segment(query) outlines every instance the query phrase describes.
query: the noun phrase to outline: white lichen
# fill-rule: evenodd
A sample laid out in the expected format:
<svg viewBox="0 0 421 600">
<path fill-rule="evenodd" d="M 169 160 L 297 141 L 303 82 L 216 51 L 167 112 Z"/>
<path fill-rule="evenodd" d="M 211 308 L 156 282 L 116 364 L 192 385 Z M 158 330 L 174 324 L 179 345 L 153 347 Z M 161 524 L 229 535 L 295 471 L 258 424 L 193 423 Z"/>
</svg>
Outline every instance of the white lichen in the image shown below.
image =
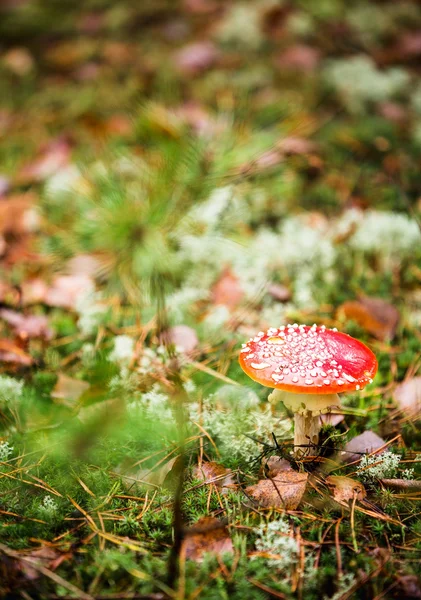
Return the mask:
<svg viewBox="0 0 421 600">
<path fill-rule="evenodd" d="M 387 261 L 397 260 L 403 257 L 411 256 L 414 250 L 421 242 L 421 233 L 418 225 L 415 220 L 404 214 L 393 212 L 368 210 L 365 214 L 354 234 L 350 239 L 350 244 L 354 249 L 364 253 L 377 253 Z"/>
<path fill-rule="evenodd" d="M 256 549 L 260 552 L 268 553 L 274 556 L 267 561 L 270 566 L 279 570 L 288 571 L 297 563 L 298 559 L 299 548 L 296 539 L 294 538 L 290 527 L 286 520 L 280 518 L 261 525 L 256 529 L 257 538 L 256 543 Z"/>
<path fill-rule="evenodd" d="M 13 452 L 14 448 L 10 446 L 8 442 L 0 442 L 0 462 L 4 462 L 8 460 L 10 456 Z"/>
<path fill-rule="evenodd" d="M 0 406 L 4 407 L 9 404 L 9 406 L 18 402 L 22 396 L 24 383 L 13 378 L 4 375 L 0 375 Z"/>
<path fill-rule="evenodd" d="M 368 56 L 362 55 L 350 58 L 334 60 L 326 67 L 325 74 L 326 80 L 337 90 L 346 106 L 351 112 L 360 113 L 364 111 L 368 103 L 385 101 L 392 99 L 398 94 L 407 90 L 410 80 L 408 73 L 400 68 L 390 68 L 382 71 L 378 69 L 374 61 Z"/>
<path fill-rule="evenodd" d="M 387 451 L 377 455 L 365 455 L 362 457 L 357 469 L 357 475 L 364 481 L 371 481 L 375 479 L 390 478 L 394 478 L 397 474 L 398 469 L 401 457 L 389 451 Z"/>
<path fill-rule="evenodd" d="M 109 361 L 122 365 L 130 363 L 133 357 L 134 349 L 134 340 L 130 337 L 126 335 L 119 335 L 114 338 L 113 343 L 113 349 L 109 355 L 108 358 Z"/>
</svg>

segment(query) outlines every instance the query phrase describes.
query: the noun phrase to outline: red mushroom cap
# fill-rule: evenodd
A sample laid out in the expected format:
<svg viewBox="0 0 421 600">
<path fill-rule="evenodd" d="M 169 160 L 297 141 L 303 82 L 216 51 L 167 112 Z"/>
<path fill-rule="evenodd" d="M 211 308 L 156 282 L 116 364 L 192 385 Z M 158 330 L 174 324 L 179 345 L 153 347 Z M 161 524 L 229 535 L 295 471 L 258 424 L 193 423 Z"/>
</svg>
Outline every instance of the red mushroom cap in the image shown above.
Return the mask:
<svg viewBox="0 0 421 600">
<path fill-rule="evenodd" d="M 331 394 L 360 389 L 371 383 L 377 371 L 377 360 L 372 351 L 362 343 L 348 335 L 322 326 L 311 326 L 294 324 L 270 329 L 265 333 L 261 332 L 242 347 L 239 359 L 242 369 L 254 380 L 268 387 L 303 394 Z"/>
</svg>

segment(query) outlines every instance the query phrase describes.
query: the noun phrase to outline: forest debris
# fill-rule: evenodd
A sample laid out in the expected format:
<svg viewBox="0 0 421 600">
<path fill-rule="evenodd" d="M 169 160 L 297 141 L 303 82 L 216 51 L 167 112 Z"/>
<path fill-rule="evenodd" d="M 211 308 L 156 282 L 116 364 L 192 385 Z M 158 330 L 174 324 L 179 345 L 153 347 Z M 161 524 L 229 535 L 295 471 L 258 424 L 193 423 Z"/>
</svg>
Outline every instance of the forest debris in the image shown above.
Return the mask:
<svg viewBox="0 0 421 600">
<path fill-rule="evenodd" d="M 227 553 L 233 554 L 233 544 L 226 526 L 223 522 L 216 518 L 212 517 L 201 517 L 186 533 L 182 545 L 181 554 L 189 559 L 199 563 L 203 560 L 205 553 L 210 553 L 220 555 Z"/>
<path fill-rule="evenodd" d="M 308 72 L 314 71 L 320 60 L 320 51 L 317 49 L 307 45 L 301 44 L 296 44 L 288 48 L 277 57 L 275 59 L 275 65 L 282 70 L 286 70 Z"/>
<path fill-rule="evenodd" d="M 160 487 L 163 485 L 168 475 L 169 475 L 179 459 L 178 455 L 172 457 L 168 460 L 160 461 L 157 466 L 150 468 L 143 468 L 137 471 L 127 470 L 123 468 L 119 470 L 124 473 L 121 478 L 129 490 L 134 486 L 150 486 L 155 488 Z"/>
<path fill-rule="evenodd" d="M 244 297 L 244 293 L 241 287 L 238 279 L 228 267 L 223 272 L 219 279 L 214 285 L 212 291 L 212 300 L 215 305 L 223 305 L 230 309 L 236 308 L 240 303 Z"/>
<path fill-rule="evenodd" d="M 203 481 L 207 484 L 213 483 L 215 485 L 219 488 L 235 488 L 236 484 L 231 470 L 216 462 L 212 461 L 208 462 L 204 462 L 199 466 L 194 467 L 193 472 L 193 476 L 197 479 Z"/>
<path fill-rule="evenodd" d="M 59 137 L 50 141 L 45 147 L 41 148 L 39 156 L 34 160 L 26 164 L 17 175 L 17 180 L 19 184 L 28 184 L 43 181 L 54 174 L 70 162 L 71 152 L 71 145 L 69 140 L 64 137 Z"/>
<path fill-rule="evenodd" d="M 383 478 L 385 479 L 380 479 L 380 482 L 387 487 L 391 487 L 399 489 L 410 490 L 421 490 L 421 480 L 394 479 Z"/>
<path fill-rule="evenodd" d="M 406 380 L 396 387 L 394 394 L 394 398 L 401 410 L 414 417 L 421 415 L 421 376 L 417 376 Z"/>
<path fill-rule="evenodd" d="M 262 465 L 265 475 L 269 478 L 273 478 L 282 473 L 286 471 L 292 470 L 290 463 L 285 459 L 278 456 L 271 456 L 262 461 Z"/>
<path fill-rule="evenodd" d="M 43 338 L 47 340 L 52 339 L 52 332 L 48 325 L 48 320 L 46 316 L 42 315 L 24 315 L 15 311 L 7 309 L 0 309 L 0 318 L 10 325 L 18 336 L 23 339 L 30 338 Z"/>
<path fill-rule="evenodd" d="M 287 302 L 291 299 L 292 295 L 291 290 L 287 287 L 283 285 L 279 284 L 270 284 L 268 287 L 268 292 L 273 298 L 279 302 L 283 303 Z"/>
<path fill-rule="evenodd" d="M 170 328 L 161 335 L 161 343 L 168 344 L 173 344 L 175 348 L 184 353 L 190 354 L 195 350 L 198 345 L 199 341 L 195 330 L 186 325 L 177 325 Z"/>
<path fill-rule="evenodd" d="M 298 473 L 292 470 L 287 470 L 279 473 L 271 479 L 260 480 L 257 484 L 249 486 L 245 489 L 246 494 L 255 500 L 261 507 L 268 507 L 283 508 L 286 510 L 295 510 L 299 504 L 305 491 L 308 477 L 308 473 Z"/>
<path fill-rule="evenodd" d="M 417 600 L 421 599 L 421 590 L 420 579 L 415 575 L 403 575 L 398 578 L 397 595 L 395 597 L 408 600 L 412 599 Z"/>
<path fill-rule="evenodd" d="M 38 228 L 39 224 L 39 219 L 34 207 L 36 200 L 35 194 L 29 193 L 10 196 L 2 200 L 0 204 L 0 235 L 5 236 L 21 236 L 32 232 Z"/>
<path fill-rule="evenodd" d="M 344 415 L 342 414 L 327 413 L 319 415 L 319 419 L 321 424 L 326 425 L 336 426 L 344 420 Z"/>
<path fill-rule="evenodd" d="M 390 341 L 395 335 L 400 318 L 398 310 L 391 304 L 380 298 L 372 298 L 363 296 L 358 300 L 345 302 L 339 307 L 337 313 L 339 319 L 352 320 L 381 341 Z"/>
<path fill-rule="evenodd" d="M 46 292 L 44 300 L 47 305 L 51 306 L 71 309 L 75 309 L 77 302 L 80 298 L 94 289 L 94 284 L 91 278 L 85 275 L 63 275 L 55 278 L 51 287 Z"/>
<path fill-rule="evenodd" d="M 347 502 L 355 498 L 358 500 L 363 500 L 367 494 L 363 485 L 363 484 L 358 481 L 348 477 L 342 476 L 330 476 L 326 478 L 326 483 L 330 489 L 335 500 L 340 503 Z"/>
<path fill-rule="evenodd" d="M 17 364 L 17 365 L 30 366 L 34 363 L 32 357 L 22 350 L 19 346 L 7 339 L 0 339 L 0 362 L 5 362 Z"/>
<path fill-rule="evenodd" d="M 60 404 L 68 407 L 69 408 L 74 408 L 82 395 L 90 388 L 90 384 L 84 381 L 72 378 L 59 373 L 57 382 L 51 394 L 52 398 L 56 399 L 56 404 Z"/>
<path fill-rule="evenodd" d="M 353 438 L 345 445 L 344 449 L 340 454 L 341 461 L 345 463 L 350 463 L 359 460 L 364 453 L 371 453 L 375 452 L 384 446 L 386 442 L 372 430 L 368 430 Z"/>
<path fill-rule="evenodd" d="M 42 546 L 34 550 L 29 554 L 25 554 L 25 556 L 35 560 L 36 564 L 44 566 L 53 570 L 59 566 L 60 562 L 62 562 L 62 555 L 50 546 Z M 39 575 L 39 571 L 35 568 L 31 562 L 20 561 L 21 568 L 27 579 L 32 581 L 38 579 Z"/>
<path fill-rule="evenodd" d="M 201 41 L 189 44 L 180 49 L 174 56 L 175 65 L 178 70 L 185 75 L 196 75 L 205 71 L 215 64 L 220 54 L 214 44 L 208 41 Z"/>
</svg>

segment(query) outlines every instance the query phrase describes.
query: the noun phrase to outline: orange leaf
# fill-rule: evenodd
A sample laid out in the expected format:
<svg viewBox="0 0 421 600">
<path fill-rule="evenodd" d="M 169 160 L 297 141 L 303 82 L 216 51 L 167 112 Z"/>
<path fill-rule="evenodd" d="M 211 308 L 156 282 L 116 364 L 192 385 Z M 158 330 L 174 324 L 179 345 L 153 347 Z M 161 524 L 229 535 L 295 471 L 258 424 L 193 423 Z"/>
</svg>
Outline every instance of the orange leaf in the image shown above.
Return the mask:
<svg viewBox="0 0 421 600">
<path fill-rule="evenodd" d="M 233 545 L 226 526 L 219 520 L 213 517 L 203 517 L 197 521 L 193 527 L 188 531 L 183 541 L 181 553 L 186 557 L 196 562 L 202 562 L 205 553 L 210 553 L 220 555 L 227 553 L 233 554 Z"/>
<path fill-rule="evenodd" d="M 373 335 L 381 341 L 386 341 L 391 340 L 394 336 L 400 319 L 400 315 L 397 309 L 392 305 L 380 298 L 371 298 L 363 296 L 359 300 L 346 302 L 339 307 L 338 311 L 338 318 L 343 318 L 346 320 L 352 320 L 359 324 L 365 330 Z"/>
<path fill-rule="evenodd" d="M 308 473 L 298 473 L 292 470 L 287 470 L 279 473 L 271 479 L 260 480 L 257 484 L 247 487 L 245 491 L 247 495 L 251 496 L 261 507 L 272 507 L 283 508 L 286 510 L 295 510 L 299 504 L 305 491 L 308 477 Z"/>
</svg>

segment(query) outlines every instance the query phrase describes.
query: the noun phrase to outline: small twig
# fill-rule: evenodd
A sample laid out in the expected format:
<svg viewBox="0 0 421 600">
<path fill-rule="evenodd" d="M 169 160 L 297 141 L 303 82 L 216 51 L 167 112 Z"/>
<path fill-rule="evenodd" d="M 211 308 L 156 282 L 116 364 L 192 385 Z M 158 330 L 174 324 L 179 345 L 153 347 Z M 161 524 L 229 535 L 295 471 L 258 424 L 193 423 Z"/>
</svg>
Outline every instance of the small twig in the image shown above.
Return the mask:
<svg viewBox="0 0 421 600">
<path fill-rule="evenodd" d="M 358 553 L 359 549 L 358 548 L 355 531 L 355 505 L 357 500 L 357 496 L 354 492 L 354 496 L 352 502 L 350 520 L 352 536 L 353 546 L 355 552 Z"/>
</svg>

